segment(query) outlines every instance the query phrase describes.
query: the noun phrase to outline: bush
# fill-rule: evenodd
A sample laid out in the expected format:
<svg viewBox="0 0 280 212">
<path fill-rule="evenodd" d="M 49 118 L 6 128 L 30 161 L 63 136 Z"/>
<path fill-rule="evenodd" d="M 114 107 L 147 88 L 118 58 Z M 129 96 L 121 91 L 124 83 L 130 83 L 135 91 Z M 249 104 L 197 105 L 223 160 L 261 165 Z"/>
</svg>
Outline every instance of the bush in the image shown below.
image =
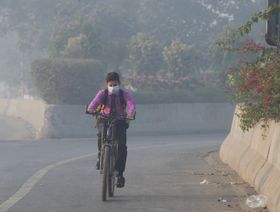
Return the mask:
<svg viewBox="0 0 280 212">
<path fill-rule="evenodd" d="M 236 114 L 240 119 L 240 126 L 243 131 L 248 131 L 256 126 L 260 124 L 264 131 L 263 136 L 266 136 L 266 131 L 269 126 L 270 121 L 280 122 L 280 68 L 279 49 L 267 46 L 250 39 L 241 40 L 252 31 L 252 26 L 260 21 L 266 21 L 271 18 L 274 19 L 274 15 L 279 13 L 280 9 L 280 4 L 276 3 L 268 6 L 265 10 L 253 14 L 253 16 L 245 24 L 224 37 L 217 42 L 218 46 L 237 53 L 242 57 L 240 63 L 228 70 L 228 82 L 232 89 L 232 96 L 235 101 L 240 104 L 238 113 Z M 270 39 L 267 43 L 271 43 Z"/>
<path fill-rule="evenodd" d="M 41 59 L 33 62 L 31 67 L 32 69 L 32 80 L 35 87 L 39 96 L 43 99 L 49 104 L 84 104 L 88 103 L 95 94 L 100 87 L 102 82 L 104 81 L 104 70 L 102 65 L 98 60 L 84 59 Z"/>
<path fill-rule="evenodd" d="M 175 41 L 174 39 L 170 45 L 170 46 L 165 47 L 163 51 L 164 60 L 167 65 L 169 73 L 173 73 L 171 74 L 176 78 L 178 78 L 186 75 L 190 75 L 194 73 L 197 69 L 198 65 L 197 66 L 199 58 L 193 46 L 188 45 L 177 38 Z"/>
<path fill-rule="evenodd" d="M 229 100 L 226 95 L 224 91 L 220 88 L 216 87 L 199 87 L 201 88 L 197 88 L 190 90 L 184 89 L 162 90 L 156 91 L 150 90 L 138 91 L 134 92 L 135 99 L 138 104 L 158 104 L 181 103 L 212 103 L 229 102 Z"/>
<path fill-rule="evenodd" d="M 228 74 L 229 80 L 233 90 L 233 97 L 239 102 L 243 103 L 240 107 L 240 111 L 238 114 L 241 120 L 241 127 L 244 131 L 248 130 L 252 128 L 258 123 L 262 121 L 264 124 L 262 125 L 265 129 L 269 120 L 280 121 L 280 109 L 279 105 L 280 101 L 280 61 L 278 53 L 275 52 L 271 54 L 263 54 L 256 62 L 248 63 L 244 63 L 239 67 L 231 69 Z"/>
<path fill-rule="evenodd" d="M 172 79 L 160 76 L 148 75 L 126 76 L 123 81 L 123 85 L 127 88 L 134 91 L 134 93 L 137 103 L 143 104 L 180 103 L 204 103 L 229 102 L 229 98 L 227 97 L 226 90 L 217 77 L 216 74 L 203 74 L 198 78 L 194 78 L 186 76 L 176 79 Z"/>
</svg>

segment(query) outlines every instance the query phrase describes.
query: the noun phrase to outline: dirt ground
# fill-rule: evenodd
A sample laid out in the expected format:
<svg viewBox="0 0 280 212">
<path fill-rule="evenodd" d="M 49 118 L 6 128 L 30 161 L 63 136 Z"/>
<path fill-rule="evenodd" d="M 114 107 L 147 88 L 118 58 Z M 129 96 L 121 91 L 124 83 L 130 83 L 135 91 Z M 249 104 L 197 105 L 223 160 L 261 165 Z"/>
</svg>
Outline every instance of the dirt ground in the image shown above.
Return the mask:
<svg viewBox="0 0 280 212">
<path fill-rule="evenodd" d="M 227 205 L 229 209 L 228 212 L 231 209 L 235 211 L 237 210 L 241 212 L 266 212 L 270 211 L 266 208 L 250 209 L 246 204 L 246 200 L 249 196 L 257 194 L 254 188 L 240 178 L 238 174 L 232 169 L 227 165 L 222 162 L 219 157 L 219 151 L 213 151 L 204 156 L 204 158 L 209 165 L 214 169 L 213 173 L 193 173 L 201 176 L 205 176 L 208 180 L 208 181 L 216 183 L 218 187 L 225 187 L 223 188 L 230 187 L 236 194 L 235 198 L 230 199 L 226 199 L 222 197 L 217 200 L 223 204 Z"/>
</svg>

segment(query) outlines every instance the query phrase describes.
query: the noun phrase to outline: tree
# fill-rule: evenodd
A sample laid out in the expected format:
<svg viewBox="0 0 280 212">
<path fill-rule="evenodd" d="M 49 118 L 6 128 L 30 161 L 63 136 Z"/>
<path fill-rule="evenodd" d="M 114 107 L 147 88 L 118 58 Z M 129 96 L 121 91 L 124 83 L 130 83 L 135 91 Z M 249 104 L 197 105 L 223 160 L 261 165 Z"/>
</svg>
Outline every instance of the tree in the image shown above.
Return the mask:
<svg viewBox="0 0 280 212">
<path fill-rule="evenodd" d="M 135 36 L 133 36 L 129 43 L 128 47 L 129 57 L 129 63 L 131 68 L 134 73 L 139 74 L 154 74 L 161 70 L 163 62 L 163 59 L 161 55 L 162 48 L 159 42 L 153 37 L 143 33 L 139 33 Z"/>
<path fill-rule="evenodd" d="M 263 6 L 261 1 L 217 1 L 213 0 L 201 1 L 192 0 L 186 1 L 154 0 L 140 0 L 136 1 L 128 0 L 58 0 L 54 1 L 32 0 L 0 0 L 0 36 L 16 34 L 19 60 L 24 66 L 17 75 L 29 75 L 30 62 L 38 57 L 46 56 L 48 49 L 54 57 L 61 56 L 91 58 L 96 57 L 108 65 L 108 69 L 113 69 L 123 65 L 128 58 L 128 48 L 131 37 L 141 32 L 155 38 L 164 45 L 169 44 L 175 37 L 205 52 L 213 41 L 218 31 L 227 23 L 233 21 L 241 22 L 250 15 L 250 11 Z M 162 54 L 157 51 L 151 55 L 161 55 L 155 57 L 156 61 L 150 67 L 146 64 L 145 70 L 152 74 L 162 68 Z M 133 64 L 133 56 L 130 48 L 130 68 L 140 71 L 139 64 Z M 154 47 L 157 49 L 162 47 Z"/>
<path fill-rule="evenodd" d="M 196 72 L 197 65 L 196 67 L 198 58 L 194 49 L 193 46 L 188 45 L 178 39 L 175 40 L 174 39 L 170 45 L 170 46 L 164 48 L 163 53 L 164 60 L 167 65 L 168 69 L 168 72 L 176 78 L 188 75 L 191 75 L 195 70 Z"/>
<path fill-rule="evenodd" d="M 87 58 L 97 58 L 101 57 L 102 53 L 102 46 L 100 30 L 92 24 L 88 22 L 85 22 L 82 20 L 78 21 L 74 21 L 65 26 L 65 25 L 61 26 L 60 29 L 53 34 L 49 46 L 49 55 L 52 57 Z"/>
</svg>

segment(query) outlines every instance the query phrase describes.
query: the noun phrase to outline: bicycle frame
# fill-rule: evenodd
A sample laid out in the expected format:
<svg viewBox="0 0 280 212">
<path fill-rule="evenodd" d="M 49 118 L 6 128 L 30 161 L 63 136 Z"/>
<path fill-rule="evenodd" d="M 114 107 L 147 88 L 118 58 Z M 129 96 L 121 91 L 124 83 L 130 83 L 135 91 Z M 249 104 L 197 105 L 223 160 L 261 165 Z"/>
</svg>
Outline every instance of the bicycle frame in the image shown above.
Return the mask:
<svg viewBox="0 0 280 212">
<path fill-rule="evenodd" d="M 104 149 L 105 147 L 109 147 L 110 151 L 110 155 L 112 155 L 113 152 L 116 159 L 117 157 L 118 144 L 114 138 L 115 134 L 114 136 L 113 128 L 116 121 L 117 120 L 111 119 L 103 119 L 105 120 L 104 125 L 102 131 L 103 131 L 102 134 L 101 153 L 100 163 L 101 170 L 100 168 L 101 175 L 103 172 L 103 163 Z M 115 164 L 113 164 L 114 166 L 115 169 Z"/>
<path fill-rule="evenodd" d="M 116 117 L 110 117 L 112 116 L 107 117 L 102 114 L 103 113 L 97 112 L 91 112 L 87 110 L 87 105 L 86 108 L 86 114 L 89 114 L 94 116 L 99 115 L 103 123 L 102 136 L 101 152 L 100 159 L 100 172 L 103 176 L 102 185 L 102 201 L 106 201 L 107 197 L 107 192 L 111 198 L 114 194 L 116 172 L 115 167 L 116 169 L 116 164 L 118 157 L 118 144 L 116 141 L 115 130 L 114 126 L 118 120 Z M 133 120 L 135 119 L 130 119 L 126 117 L 126 118 L 123 119 L 129 120 Z"/>
</svg>

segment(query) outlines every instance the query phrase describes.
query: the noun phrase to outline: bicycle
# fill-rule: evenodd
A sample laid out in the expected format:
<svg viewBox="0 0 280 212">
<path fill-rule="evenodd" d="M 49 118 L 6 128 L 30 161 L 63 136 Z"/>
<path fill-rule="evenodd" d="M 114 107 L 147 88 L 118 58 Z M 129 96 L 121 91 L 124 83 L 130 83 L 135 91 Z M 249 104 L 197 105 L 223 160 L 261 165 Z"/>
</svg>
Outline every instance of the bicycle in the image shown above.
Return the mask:
<svg viewBox="0 0 280 212">
<path fill-rule="evenodd" d="M 116 117 L 109 116 L 107 117 L 102 114 L 99 112 L 93 112 L 95 113 L 89 112 L 86 108 L 86 113 L 95 116 L 100 116 L 102 119 L 103 123 L 102 136 L 101 134 L 102 140 L 101 152 L 100 159 L 100 174 L 102 174 L 102 201 L 106 201 L 107 199 L 107 193 L 109 198 L 114 196 L 114 193 L 116 184 L 115 183 L 117 175 L 115 168 L 116 167 L 116 163 L 118 156 L 118 144 L 114 138 L 115 138 L 113 127 L 115 123 L 118 119 L 116 119 Z M 127 120 L 132 120 L 134 119 L 124 118 Z"/>
</svg>

